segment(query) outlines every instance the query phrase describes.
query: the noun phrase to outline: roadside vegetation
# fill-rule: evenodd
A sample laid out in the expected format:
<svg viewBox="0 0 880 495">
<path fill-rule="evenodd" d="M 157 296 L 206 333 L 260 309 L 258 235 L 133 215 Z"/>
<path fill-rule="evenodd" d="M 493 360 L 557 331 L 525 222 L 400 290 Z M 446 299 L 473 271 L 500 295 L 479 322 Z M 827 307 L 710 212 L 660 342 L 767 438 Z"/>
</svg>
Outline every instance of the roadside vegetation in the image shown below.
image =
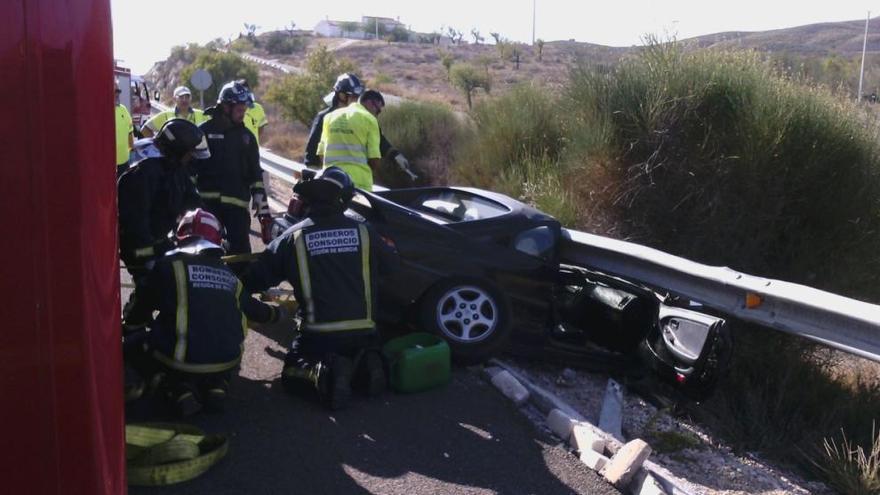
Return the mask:
<svg viewBox="0 0 880 495">
<path fill-rule="evenodd" d="M 476 131 L 462 144 L 452 172 L 455 179 L 521 197 L 583 229 L 635 241 L 710 264 L 727 265 L 748 272 L 804 283 L 868 300 L 878 301 L 880 161 L 876 124 L 856 106 L 823 87 L 806 85 L 777 71 L 772 64 L 753 52 L 683 51 L 673 43 L 649 42 L 641 52 L 622 61 L 616 68 L 584 67 L 574 70 L 562 95 L 552 95 L 528 85 L 476 106 L 472 114 Z M 880 443 L 872 428 L 880 409 L 878 381 L 855 375 L 833 376 L 831 355 L 806 342 L 771 331 L 738 324 L 736 353 L 730 376 L 698 413 L 739 449 L 760 452 L 813 473 L 845 493 L 875 493 L 879 471 L 877 459 Z"/>
</svg>

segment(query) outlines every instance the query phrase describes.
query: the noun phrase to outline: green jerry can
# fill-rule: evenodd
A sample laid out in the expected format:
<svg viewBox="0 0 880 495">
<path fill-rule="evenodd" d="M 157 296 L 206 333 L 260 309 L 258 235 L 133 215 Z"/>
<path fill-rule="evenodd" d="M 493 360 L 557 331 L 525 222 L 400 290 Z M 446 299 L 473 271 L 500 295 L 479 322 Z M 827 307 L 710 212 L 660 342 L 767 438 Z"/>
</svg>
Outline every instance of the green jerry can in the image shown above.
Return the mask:
<svg viewBox="0 0 880 495">
<path fill-rule="evenodd" d="M 441 338 L 435 335 L 427 333 L 414 333 L 390 340 L 382 348 L 383 353 L 390 370 L 389 376 L 391 386 L 396 392 L 408 393 L 421 391 L 447 384 L 451 375 L 450 350 L 448 344 Z"/>
</svg>

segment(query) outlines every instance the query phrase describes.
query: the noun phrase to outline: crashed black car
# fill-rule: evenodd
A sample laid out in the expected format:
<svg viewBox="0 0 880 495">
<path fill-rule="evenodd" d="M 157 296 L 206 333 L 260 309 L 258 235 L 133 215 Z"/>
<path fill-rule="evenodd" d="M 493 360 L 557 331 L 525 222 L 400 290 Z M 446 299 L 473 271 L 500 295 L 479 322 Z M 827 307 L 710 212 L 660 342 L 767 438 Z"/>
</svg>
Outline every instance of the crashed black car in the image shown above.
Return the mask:
<svg viewBox="0 0 880 495">
<path fill-rule="evenodd" d="M 359 191 L 346 214 L 370 222 L 383 237 L 395 246 L 402 260 L 399 269 L 380 280 L 379 321 L 435 333 L 446 339 L 458 361 L 477 362 L 505 350 L 535 356 L 554 355 L 595 360 L 601 355 L 613 358 L 610 363 L 636 360 L 682 390 L 698 396 L 707 393 L 724 370 L 731 345 L 725 319 L 695 310 L 693 304 L 665 293 L 661 288 L 650 288 L 582 266 L 566 265 L 560 259 L 561 225 L 556 219 L 507 196 L 479 189 L 452 187 L 424 187 L 373 192 Z M 290 227 L 297 219 L 285 214 L 274 221 L 273 237 Z"/>
</svg>

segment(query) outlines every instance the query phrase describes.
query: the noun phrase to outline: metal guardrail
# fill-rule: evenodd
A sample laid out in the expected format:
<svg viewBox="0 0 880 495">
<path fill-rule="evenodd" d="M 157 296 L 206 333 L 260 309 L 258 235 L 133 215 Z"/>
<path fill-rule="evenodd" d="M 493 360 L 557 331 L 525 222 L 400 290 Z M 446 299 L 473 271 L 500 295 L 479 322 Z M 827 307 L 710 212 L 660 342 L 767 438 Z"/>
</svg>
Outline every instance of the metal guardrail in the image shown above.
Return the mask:
<svg viewBox="0 0 880 495">
<path fill-rule="evenodd" d="M 710 266 L 698 263 L 641 245 L 572 230 L 565 229 L 561 255 L 563 262 L 587 265 L 598 270 L 663 289 L 701 303 L 728 315 L 802 337 L 857 355 L 880 362 L 880 306 L 863 302 L 806 286 L 744 274 L 726 267 Z"/>
<path fill-rule="evenodd" d="M 563 228 L 561 257 L 564 262 L 582 265 L 669 291 L 731 316 L 812 340 L 840 350 L 880 362 L 880 306 L 863 302 L 806 286 L 744 274 L 725 267 L 708 266 L 641 245 Z M 270 174 L 290 184 L 296 181 L 295 176 L 305 168 L 304 164 L 281 157 L 265 149 L 261 149 L 261 166 Z M 155 108 L 162 109 L 166 107 L 154 103 Z"/>
</svg>

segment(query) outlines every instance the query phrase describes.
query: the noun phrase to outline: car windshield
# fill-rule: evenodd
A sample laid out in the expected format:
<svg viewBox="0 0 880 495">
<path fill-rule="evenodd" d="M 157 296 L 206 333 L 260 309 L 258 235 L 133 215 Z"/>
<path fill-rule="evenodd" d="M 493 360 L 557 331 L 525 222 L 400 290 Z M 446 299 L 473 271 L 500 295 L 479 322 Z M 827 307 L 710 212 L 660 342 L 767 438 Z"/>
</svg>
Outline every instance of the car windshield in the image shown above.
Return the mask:
<svg viewBox="0 0 880 495">
<path fill-rule="evenodd" d="M 422 196 L 415 202 L 414 207 L 419 210 L 442 218 L 447 221 L 462 222 L 480 220 L 495 217 L 508 213 L 509 209 L 502 204 L 462 191 L 436 191 Z"/>
</svg>

